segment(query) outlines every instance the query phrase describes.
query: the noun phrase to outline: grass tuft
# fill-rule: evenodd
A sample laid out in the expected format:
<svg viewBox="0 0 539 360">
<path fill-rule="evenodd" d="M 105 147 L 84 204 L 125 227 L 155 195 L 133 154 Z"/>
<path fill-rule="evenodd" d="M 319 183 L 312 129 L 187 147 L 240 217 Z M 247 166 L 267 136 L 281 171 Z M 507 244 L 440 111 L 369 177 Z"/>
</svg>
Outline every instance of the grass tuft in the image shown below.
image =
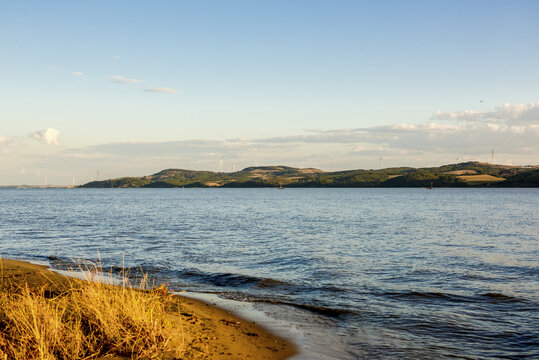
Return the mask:
<svg viewBox="0 0 539 360">
<path fill-rule="evenodd" d="M 85 280 L 72 279 L 62 284 L 55 283 L 50 279 L 48 284 L 33 287 L 25 283 L 17 283 L 6 281 L 2 275 L 0 279 L 0 360 L 15 359 L 38 359 L 42 360 L 65 359 L 91 359 L 111 355 L 141 359 L 159 358 L 164 353 L 171 336 L 171 325 L 166 310 L 172 296 L 164 286 L 153 288 L 148 285 L 147 277 L 143 276 L 134 287 L 125 276 L 120 286 L 94 281 L 96 274 L 104 274 L 99 265 L 83 266 Z"/>
</svg>

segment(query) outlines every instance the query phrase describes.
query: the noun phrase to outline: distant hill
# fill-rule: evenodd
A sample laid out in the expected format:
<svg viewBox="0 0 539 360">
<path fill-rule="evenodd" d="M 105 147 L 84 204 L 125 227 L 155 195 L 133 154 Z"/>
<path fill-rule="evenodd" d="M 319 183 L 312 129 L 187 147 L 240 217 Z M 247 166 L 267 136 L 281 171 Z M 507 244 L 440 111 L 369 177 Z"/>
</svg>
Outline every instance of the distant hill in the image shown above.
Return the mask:
<svg viewBox="0 0 539 360">
<path fill-rule="evenodd" d="M 539 187 L 539 167 L 534 169 L 520 172 L 506 179 L 505 181 L 498 184 L 499 186 L 510 187 Z"/>
<path fill-rule="evenodd" d="M 375 170 L 353 170 L 329 172 L 311 168 L 298 168 L 283 166 L 269 166 L 249 167 L 237 172 L 223 173 L 208 171 L 198 171 L 179 169 L 166 169 L 155 174 L 141 177 L 129 177 L 90 182 L 79 187 L 88 188 L 126 188 L 149 187 L 155 188 L 170 187 L 322 187 L 427 187 L 431 184 L 435 187 L 499 186 L 528 187 L 539 187 L 539 166 L 527 167 L 498 165 L 476 162 L 461 163 L 428 168 L 412 168 L 408 167 L 390 168 Z"/>
</svg>

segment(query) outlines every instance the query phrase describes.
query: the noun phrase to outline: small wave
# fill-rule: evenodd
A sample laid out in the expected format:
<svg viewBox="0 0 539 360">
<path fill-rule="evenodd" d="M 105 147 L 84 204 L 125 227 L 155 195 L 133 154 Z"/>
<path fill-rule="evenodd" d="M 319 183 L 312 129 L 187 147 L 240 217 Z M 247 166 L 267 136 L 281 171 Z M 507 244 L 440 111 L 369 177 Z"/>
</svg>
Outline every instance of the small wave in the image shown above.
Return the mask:
<svg viewBox="0 0 539 360">
<path fill-rule="evenodd" d="M 68 270 L 72 269 L 77 268 L 77 265 L 75 261 L 71 259 L 63 258 L 50 255 L 52 256 L 47 256 L 46 259 L 50 262 L 50 266 L 54 269 L 59 270 Z"/>
<path fill-rule="evenodd" d="M 402 299 L 407 299 L 411 301 L 423 300 L 427 301 L 432 300 L 436 301 L 437 300 L 452 302 L 466 303 L 469 302 L 483 302 L 487 300 L 498 302 L 510 303 L 525 302 L 525 299 L 500 293 L 486 293 L 469 296 L 440 292 L 430 292 L 408 291 L 403 292 L 387 292 L 380 294 L 383 296 L 387 296 L 391 298 Z"/>
<path fill-rule="evenodd" d="M 473 273 L 469 273 L 461 275 L 460 274 L 460 279 L 465 280 L 472 280 L 491 281 L 496 279 L 496 277 L 485 275 Z"/>
<path fill-rule="evenodd" d="M 145 248 L 144 251 L 148 251 L 147 252 L 159 250 L 165 248 L 163 245 L 157 244 L 155 245 L 153 245 Z"/>
<path fill-rule="evenodd" d="M 481 296 L 492 300 L 504 302 L 520 302 L 525 301 L 524 299 L 517 297 L 500 293 L 493 293 L 489 292 L 489 293 L 482 294 Z"/>
<path fill-rule="evenodd" d="M 307 304 L 301 303 L 296 303 L 291 301 L 287 301 L 275 299 L 259 298 L 252 298 L 248 301 L 254 302 L 258 302 L 275 304 L 280 305 L 285 305 L 294 307 L 314 313 L 330 317 L 337 318 L 347 315 L 353 315 L 358 314 L 358 312 L 350 309 L 339 308 L 331 307 L 320 305 Z"/>
<path fill-rule="evenodd" d="M 393 298 L 405 298 L 403 299 L 410 298 L 411 300 L 418 299 L 436 299 L 450 301 L 471 301 L 466 297 L 462 296 L 448 293 L 438 292 L 430 292 L 408 291 L 402 292 L 387 292 L 380 294 L 383 296 L 387 296 Z"/>
<path fill-rule="evenodd" d="M 232 300 L 259 303 L 263 303 L 289 306 L 308 311 L 314 313 L 334 318 L 338 318 L 342 316 L 351 315 L 357 315 L 358 311 L 350 309 L 333 307 L 323 305 L 311 304 L 307 304 L 300 302 L 295 302 L 291 300 L 286 300 L 277 298 L 261 297 L 239 293 L 219 293 L 219 296 L 229 299 L 234 299 Z"/>
<path fill-rule="evenodd" d="M 191 279 L 212 285 L 221 287 L 244 288 L 248 287 L 267 288 L 274 288 L 284 286 L 290 286 L 291 284 L 281 280 L 270 278 L 266 278 L 240 274 L 226 273 L 206 273 L 194 268 L 190 268 L 179 271 L 178 275 L 181 277 Z"/>
<path fill-rule="evenodd" d="M 113 272 L 120 268 L 116 266 L 109 266 L 102 263 L 100 259 L 71 258 L 63 257 L 59 257 L 52 255 L 43 257 L 49 262 L 51 268 L 55 270 L 74 271 L 84 270 L 87 268 L 98 267 L 102 267 L 102 270 L 106 272 L 110 271 Z"/>
<path fill-rule="evenodd" d="M 357 312 L 351 310 L 338 308 L 332 308 L 323 306 L 315 305 L 300 304 L 290 303 L 283 303 L 283 304 L 292 306 L 312 312 L 322 315 L 337 318 L 346 315 L 357 314 Z"/>
<path fill-rule="evenodd" d="M 257 287 L 264 288 L 270 288 L 277 287 L 283 285 L 287 285 L 289 284 L 285 282 L 280 280 L 268 278 L 263 278 L 265 279 L 260 279 L 260 280 L 256 285 Z"/>
<path fill-rule="evenodd" d="M 17 231 L 16 233 L 19 235 L 32 235 L 41 234 L 47 232 L 44 230 L 29 230 L 25 231 Z"/>
</svg>

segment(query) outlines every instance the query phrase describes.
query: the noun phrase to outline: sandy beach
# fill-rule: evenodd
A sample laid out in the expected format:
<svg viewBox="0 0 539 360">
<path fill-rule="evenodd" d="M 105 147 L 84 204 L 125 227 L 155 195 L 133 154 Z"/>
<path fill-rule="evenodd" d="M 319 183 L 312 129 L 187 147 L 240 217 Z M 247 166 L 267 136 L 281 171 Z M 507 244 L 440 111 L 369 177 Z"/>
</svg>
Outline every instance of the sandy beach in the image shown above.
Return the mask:
<svg viewBox="0 0 539 360">
<path fill-rule="evenodd" d="M 168 315 L 173 330 L 165 352 L 161 354 L 156 358 L 173 359 L 286 359 L 296 354 L 296 347 L 284 339 L 270 333 L 255 323 L 239 317 L 227 311 L 202 301 L 180 296 L 173 296 L 174 305 Z M 0 259 L 1 263 L 0 280 L 4 283 L 8 282 L 17 285 L 33 287 L 44 287 L 52 291 L 67 284 L 71 279 L 64 276 L 48 270 L 46 266 L 38 265 L 23 261 L 7 259 Z M 114 354 L 107 354 L 106 359 L 119 359 L 126 358 Z"/>
</svg>

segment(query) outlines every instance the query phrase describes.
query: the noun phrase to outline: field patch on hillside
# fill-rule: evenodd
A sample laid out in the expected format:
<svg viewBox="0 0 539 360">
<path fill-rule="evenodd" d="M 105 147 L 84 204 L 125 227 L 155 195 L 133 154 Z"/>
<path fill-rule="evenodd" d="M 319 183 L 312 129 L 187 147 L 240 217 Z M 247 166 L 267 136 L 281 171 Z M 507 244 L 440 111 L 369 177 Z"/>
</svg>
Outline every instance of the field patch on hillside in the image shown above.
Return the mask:
<svg viewBox="0 0 539 360">
<path fill-rule="evenodd" d="M 446 174 L 455 175 L 472 175 L 477 174 L 477 171 L 475 170 L 454 170 L 456 171 L 451 171 L 445 172 Z"/>
<path fill-rule="evenodd" d="M 505 180 L 504 178 L 492 176 L 490 175 L 463 175 L 458 177 L 470 185 L 477 185 L 491 183 L 495 183 L 500 182 Z"/>
</svg>

